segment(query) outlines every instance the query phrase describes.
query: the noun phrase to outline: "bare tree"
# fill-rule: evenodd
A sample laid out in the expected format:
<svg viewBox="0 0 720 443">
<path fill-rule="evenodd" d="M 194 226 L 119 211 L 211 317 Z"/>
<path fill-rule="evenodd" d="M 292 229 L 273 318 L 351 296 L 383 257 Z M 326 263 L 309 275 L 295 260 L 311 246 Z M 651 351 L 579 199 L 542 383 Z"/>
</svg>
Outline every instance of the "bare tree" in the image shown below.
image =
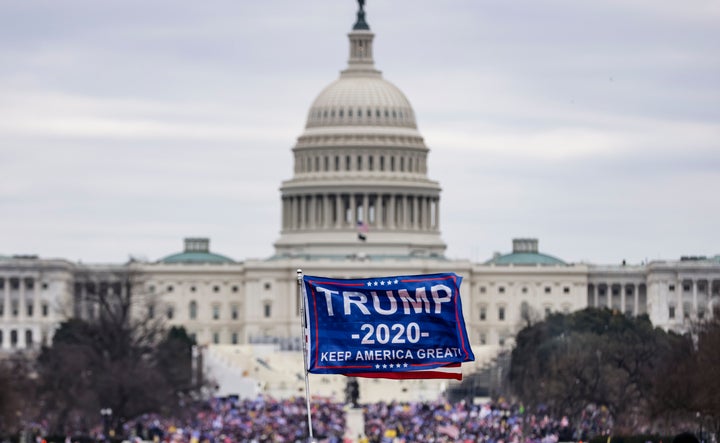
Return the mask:
<svg viewBox="0 0 720 443">
<path fill-rule="evenodd" d="M 87 267 L 80 270 L 75 277 L 72 308 L 75 318 L 63 323 L 55 335 L 53 345 L 42 350 L 38 366 L 46 414 L 55 432 L 66 432 L 73 429 L 84 431 L 100 421 L 100 410 L 113 411 L 107 423 L 118 430 L 124 422 L 147 412 L 163 412 L 176 406 L 187 397 L 193 388 L 177 374 L 178 368 L 185 368 L 189 374 L 191 340 L 182 334 L 169 337 L 161 316 L 155 315 L 158 295 L 145 291 L 144 275 L 133 262 L 123 266 Z"/>
</svg>

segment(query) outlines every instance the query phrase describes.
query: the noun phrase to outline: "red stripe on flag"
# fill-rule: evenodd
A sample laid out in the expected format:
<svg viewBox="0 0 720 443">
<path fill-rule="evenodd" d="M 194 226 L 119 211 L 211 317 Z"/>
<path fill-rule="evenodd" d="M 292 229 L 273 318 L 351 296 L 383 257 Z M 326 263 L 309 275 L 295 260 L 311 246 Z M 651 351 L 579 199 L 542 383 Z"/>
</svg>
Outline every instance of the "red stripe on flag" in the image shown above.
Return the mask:
<svg viewBox="0 0 720 443">
<path fill-rule="evenodd" d="M 460 363 L 455 363 L 442 367 L 422 370 L 395 372 L 379 372 L 357 373 L 346 373 L 342 375 L 350 377 L 377 378 L 394 379 L 402 380 L 403 379 L 449 379 L 462 380 L 462 372 Z"/>
</svg>

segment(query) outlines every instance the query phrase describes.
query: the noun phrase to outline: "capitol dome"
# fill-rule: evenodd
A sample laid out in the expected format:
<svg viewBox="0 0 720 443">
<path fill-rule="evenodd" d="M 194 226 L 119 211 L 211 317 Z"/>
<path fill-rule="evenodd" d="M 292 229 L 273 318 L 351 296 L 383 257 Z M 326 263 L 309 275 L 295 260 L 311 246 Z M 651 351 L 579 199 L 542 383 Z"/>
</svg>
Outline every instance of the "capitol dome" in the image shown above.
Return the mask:
<svg viewBox="0 0 720 443">
<path fill-rule="evenodd" d="M 429 150 L 417 128 L 415 116 L 409 101 L 399 88 L 383 78 L 381 71 L 375 69 L 373 57 L 373 35 L 365 20 L 364 2 L 359 2 L 357 21 L 349 34 L 350 52 L 347 68 L 341 71 L 340 76 L 321 91 L 310 107 L 305 128 L 293 148 L 294 162 L 293 178 L 282 183 L 282 227 L 280 239 L 275 243 L 276 257 L 302 257 L 307 259 L 360 257 L 364 259 L 402 258 L 417 257 L 442 258 L 446 247 L 440 237 L 439 222 L 440 185 L 427 176 L 427 157 Z"/>
<path fill-rule="evenodd" d="M 358 125 L 395 126 L 416 128 L 415 117 L 410 103 L 400 89 L 379 75 L 370 75 L 358 76 L 349 71 L 344 71 L 340 78 L 329 85 L 316 98 L 309 111 L 306 128 L 337 125 Z"/>
</svg>

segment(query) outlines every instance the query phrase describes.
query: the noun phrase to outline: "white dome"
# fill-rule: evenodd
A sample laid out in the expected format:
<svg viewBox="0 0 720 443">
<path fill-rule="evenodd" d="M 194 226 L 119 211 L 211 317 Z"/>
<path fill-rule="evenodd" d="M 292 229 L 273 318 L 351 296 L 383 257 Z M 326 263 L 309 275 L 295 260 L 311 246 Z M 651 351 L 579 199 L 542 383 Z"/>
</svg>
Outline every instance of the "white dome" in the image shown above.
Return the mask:
<svg viewBox="0 0 720 443">
<path fill-rule="evenodd" d="M 346 125 L 395 126 L 416 128 L 415 118 L 411 105 L 403 93 L 396 86 L 382 78 L 379 74 L 373 75 L 343 75 L 324 89 L 315 100 L 310 109 L 308 116 L 307 127 Z"/>
</svg>

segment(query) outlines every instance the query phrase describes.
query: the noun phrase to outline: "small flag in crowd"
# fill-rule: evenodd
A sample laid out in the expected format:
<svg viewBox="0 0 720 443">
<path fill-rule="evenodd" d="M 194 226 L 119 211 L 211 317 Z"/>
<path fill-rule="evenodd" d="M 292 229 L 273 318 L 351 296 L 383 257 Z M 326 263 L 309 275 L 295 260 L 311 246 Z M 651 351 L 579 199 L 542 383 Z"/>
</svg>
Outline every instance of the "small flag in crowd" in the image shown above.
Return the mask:
<svg viewBox="0 0 720 443">
<path fill-rule="evenodd" d="M 357 223 L 358 235 L 358 239 L 362 241 L 366 241 L 367 239 L 367 234 L 369 230 L 369 228 L 368 224 L 363 221 L 358 221 Z"/>
</svg>

